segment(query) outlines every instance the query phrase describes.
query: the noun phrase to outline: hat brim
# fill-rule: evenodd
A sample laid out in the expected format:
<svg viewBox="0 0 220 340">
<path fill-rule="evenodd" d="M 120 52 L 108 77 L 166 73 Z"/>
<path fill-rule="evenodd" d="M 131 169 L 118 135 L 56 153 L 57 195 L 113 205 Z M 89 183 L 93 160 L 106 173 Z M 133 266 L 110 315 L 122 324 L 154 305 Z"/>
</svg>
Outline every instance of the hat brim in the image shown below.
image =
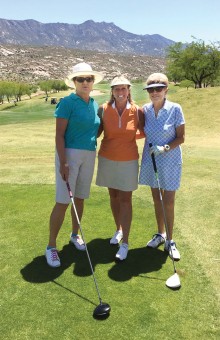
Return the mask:
<svg viewBox="0 0 220 340">
<path fill-rule="evenodd" d="M 88 71 L 90 70 L 86 71 L 76 72 L 69 75 L 68 76 L 65 80 L 65 84 L 69 87 L 71 88 L 75 88 L 75 85 L 73 81 L 73 78 L 81 76 L 85 76 L 92 75 L 95 77 L 94 84 L 96 84 L 102 81 L 104 77 L 104 75 L 98 72 L 94 71 Z"/>
<path fill-rule="evenodd" d="M 126 85 L 131 86 L 131 85 L 130 81 L 126 80 L 119 80 L 114 83 L 113 81 L 110 86 L 113 87 L 119 85 Z"/>
<path fill-rule="evenodd" d="M 112 89 L 114 86 L 120 85 L 124 85 L 131 86 L 130 82 L 118 82 L 112 85 L 110 85 Z"/>
<path fill-rule="evenodd" d="M 144 90 L 149 88 L 162 87 L 166 87 L 168 86 L 162 83 L 153 83 L 155 84 L 146 85 L 148 86 L 144 87 Z"/>
</svg>

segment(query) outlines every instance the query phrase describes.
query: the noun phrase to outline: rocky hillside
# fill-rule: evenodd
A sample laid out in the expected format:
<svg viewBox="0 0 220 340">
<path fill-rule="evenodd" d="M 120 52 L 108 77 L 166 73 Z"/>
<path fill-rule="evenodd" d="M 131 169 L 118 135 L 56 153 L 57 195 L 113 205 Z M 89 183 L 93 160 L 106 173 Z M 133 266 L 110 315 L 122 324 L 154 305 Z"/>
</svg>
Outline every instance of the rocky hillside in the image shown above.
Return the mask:
<svg viewBox="0 0 220 340">
<path fill-rule="evenodd" d="M 38 47 L 11 45 L 2 45 L 0 47 L 0 80 L 8 80 L 23 81 L 31 83 L 36 83 L 41 80 L 52 79 L 64 79 L 70 72 L 72 67 L 77 63 L 84 61 L 90 64 L 95 70 L 103 72 L 106 80 L 112 79 L 115 75 L 122 74 L 126 75 L 130 80 L 139 78 L 146 79 L 149 74 L 153 72 L 163 72 L 165 68 L 165 59 L 161 57 L 155 57 L 143 55 L 114 53 L 75 49 L 55 46 L 44 46 Z"/>
</svg>

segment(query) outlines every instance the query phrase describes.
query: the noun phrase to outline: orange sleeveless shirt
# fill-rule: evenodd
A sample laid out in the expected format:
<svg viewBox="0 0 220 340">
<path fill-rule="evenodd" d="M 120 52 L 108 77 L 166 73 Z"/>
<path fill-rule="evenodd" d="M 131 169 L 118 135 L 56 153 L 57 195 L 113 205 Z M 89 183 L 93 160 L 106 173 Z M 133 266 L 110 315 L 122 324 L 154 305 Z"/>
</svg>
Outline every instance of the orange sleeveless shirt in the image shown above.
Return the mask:
<svg viewBox="0 0 220 340">
<path fill-rule="evenodd" d="M 136 160 L 139 158 L 138 149 L 136 141 L 136 134 L 138 126 L 138 108 L 136 105 L 128 103 L 124 111 L 121 116 L 118 114 L 117 110 L 114 106 L 114 104 L 107 104 L 107 103 L 103 105 L 103 111 L 102 118 L 103 122 L 104 136 L 101 142 L 100 150 L 99 151 L 99 155 L 113 161 L 125 161 Z"/>
</svg>

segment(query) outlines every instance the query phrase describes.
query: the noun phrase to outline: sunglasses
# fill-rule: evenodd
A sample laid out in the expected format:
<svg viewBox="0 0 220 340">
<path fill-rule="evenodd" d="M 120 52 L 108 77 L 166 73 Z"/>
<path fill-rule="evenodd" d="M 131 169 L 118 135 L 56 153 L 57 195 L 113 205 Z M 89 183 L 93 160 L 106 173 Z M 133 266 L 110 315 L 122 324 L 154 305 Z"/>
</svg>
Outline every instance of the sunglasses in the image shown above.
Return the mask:
<svg viewBox="0 0 220 340">
<path fill-rule="evenodd" d="M 167 88 L 165 86 L 162 86 L 158 87 L 152 87 L 147 89 L 148 94 L 149 93 L 153 93 L 154 91 L 159 92 L 160 92 L 165 88 Z"/>
<path fill-rule="evenodd" d="M 76 77 L 75 80 L 80 83 L 83 83 L 84 81 L 89 82 L 93 82 L 94 81 L 94 77 Z"/>
</svg>

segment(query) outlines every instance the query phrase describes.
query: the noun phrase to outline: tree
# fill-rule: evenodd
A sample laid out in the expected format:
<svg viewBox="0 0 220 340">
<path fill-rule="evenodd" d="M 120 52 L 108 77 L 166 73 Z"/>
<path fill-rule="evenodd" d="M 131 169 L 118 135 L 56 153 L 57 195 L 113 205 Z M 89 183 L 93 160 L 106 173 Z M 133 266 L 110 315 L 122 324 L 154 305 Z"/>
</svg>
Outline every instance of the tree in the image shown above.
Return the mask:
<svg viewBox="0 0 220 340">
<path fill-rule="evenodd" d="M 181 81 L 179 85 L 180 87 L 184 87 L 187 88 L 187 91 L 189 87 L 194 87 L 194 85 L 192 81 L 186 79 L 186 80 Z"/>
<path fill-rule="evenodd" d="M 218 48 L 213 44 L 205 45 L 204 41 L 200 40 L 195 41 L 185 46 L 181 43 L 177 43 L 173 45 L 168 48 L 167 63 L 167 71 L 169 78 L 176 82 L 186 79 L 192 81 L 197 89 L 197 87 L 207 86 L 207 82 L 210 83 L 216 79 L 219 74 L 220 70 L 220 52 Z"/>
<path fill-rule="evenodd" d="M 30 86 L 28 84 L 20 82 L 21 83 L 15 83 L 15 96 L 17 101 L 21 101 L 21 96 L 27 94 L 29 95 L 30 91 Z"/>
<path fill-rule="evenodd" d="M 37 86 L 35 85 L 28 85 L 30 84 L 19 82 L 21 83 L 10 81 L 0 81 L 0 102 L 3 103 L 4 97 L 6 97 L 9 103 L 11 98 L 15 98 L 17 102 L 18 101 L 21 101 L 21 96 L 27 94 L 31 99 L 31 93 L 36 93 L 37 91 Z"/>
<path fill-rule="evenodd" d="M 51 80 L 52 86 L 51 84 L 52 90 L 55 90 L 53 91 L 58 92 L 62 90 L 67 90 L 68 88 L 64 81 L 62 80 Z"/>
<path fill-rule="evenodd" d="M 39 88 L 35 85 L 31 84 L 32 85 L 29 85 L 26 91 L 26 93 L 29 97 L 31 100 L 31 95 L 32 93 L 36 93 L 38 89 Z"/>
<path fill-rule="evenodd" d="M 16 90 L 16 86 L 14 82 L 10 81 L 1 81 L 0 84 L 0 94 L 2 104 L 5 96 L 6 97 L 8 101 L 8 103 L 10 102 L 10 98 L 13 97 L 15 97 Z"/>
<path fill-rule="evenodd" d="M 168 78 L 174 82 L 175 84 L 185 79 L 185 74 L 180 62 L 182 50 L 183 49 L 182 42 L 181 44 L 180 42 L 173 45 L 168 50 L 168 54 L 166 71 Z"/>
<path fill-rule="evenodd" d="M 49 80 L 45 80 L 47 81 L 41 81 L 39 84 L 41 90 L 44 91 L 45 91 L 46 96 L 48 96 L 48 91 L 49 93 L 52 89 L 52 82 Z"/>
</svg>

